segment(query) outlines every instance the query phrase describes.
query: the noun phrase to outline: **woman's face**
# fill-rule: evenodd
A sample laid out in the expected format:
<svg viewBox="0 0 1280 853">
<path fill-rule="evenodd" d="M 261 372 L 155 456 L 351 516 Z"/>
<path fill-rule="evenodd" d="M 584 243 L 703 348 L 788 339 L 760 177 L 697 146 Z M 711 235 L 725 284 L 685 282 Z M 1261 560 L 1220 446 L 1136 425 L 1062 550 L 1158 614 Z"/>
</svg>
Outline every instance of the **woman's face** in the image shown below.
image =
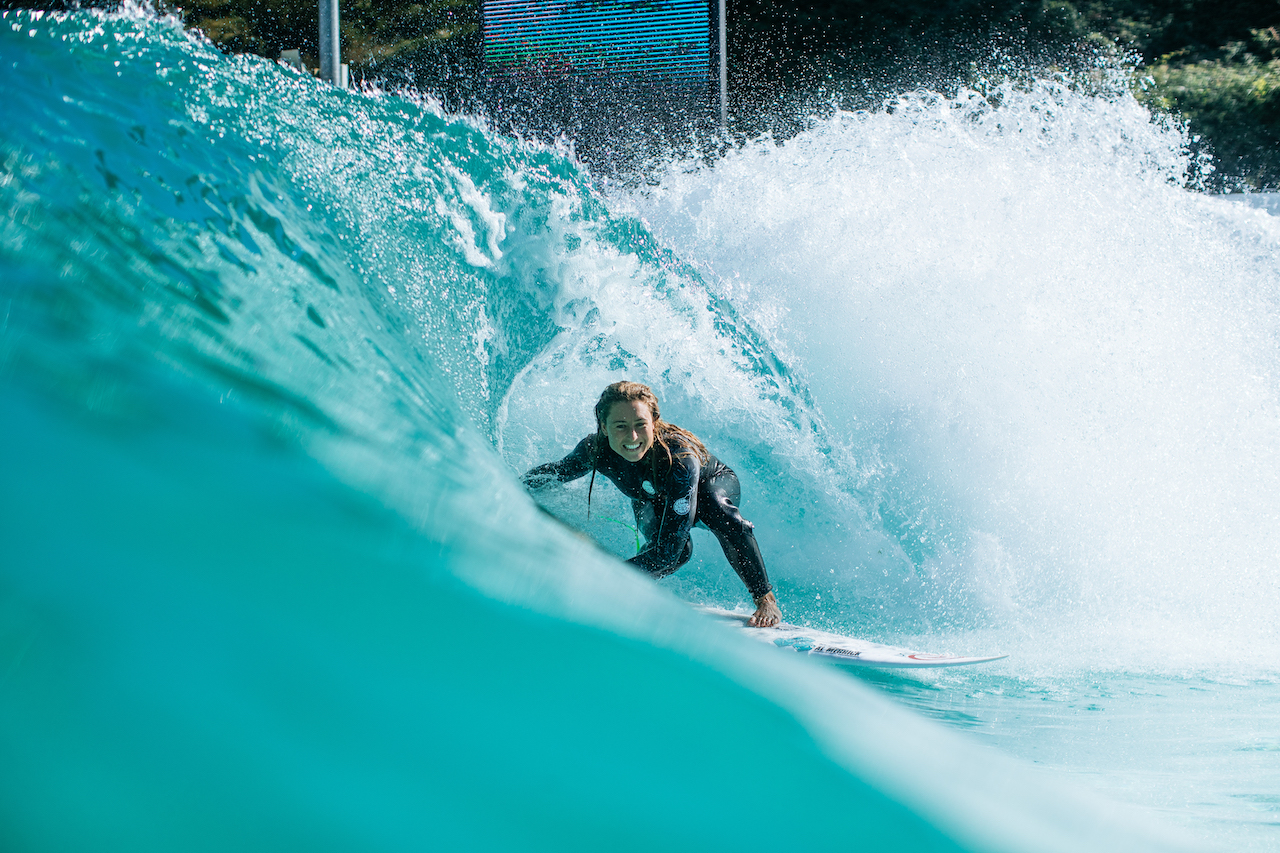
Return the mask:
<svg viewBox="0 0 1280 853">
<path fill-rule="evenodd" d="M 610 407 L 604 425 L 609 444 L 613 451 L 629 462 L 639 462 L 654 444 L 654 425 L 650 407 L 646 403 L 639 401 L 618 401 Z"/>
</svg>

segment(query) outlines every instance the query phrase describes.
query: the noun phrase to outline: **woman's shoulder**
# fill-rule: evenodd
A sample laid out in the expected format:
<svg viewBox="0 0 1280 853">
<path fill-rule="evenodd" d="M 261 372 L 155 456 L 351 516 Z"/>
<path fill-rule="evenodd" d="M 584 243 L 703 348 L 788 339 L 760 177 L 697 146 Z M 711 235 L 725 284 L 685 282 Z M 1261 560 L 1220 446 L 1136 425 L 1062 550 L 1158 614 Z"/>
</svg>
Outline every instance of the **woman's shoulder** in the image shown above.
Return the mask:
<svg viewBox="0 0 1280 853">
<path fill-rule="evenodd" d="M 692 457 L 695 463 L 701 463 L 709 453 L 700 439 L 682 428 L 675 427 L 662 437 L 674 457 Z"/>
<path fill-rule="evenodd" d="M 698 443 L 678 434 L 664 438 L 670 456 L 669 469 L 672 476 L 678 480 L 685 480 L 691 478 L 697 478 L 702 464 L 702 457 Z"/>
</svg>

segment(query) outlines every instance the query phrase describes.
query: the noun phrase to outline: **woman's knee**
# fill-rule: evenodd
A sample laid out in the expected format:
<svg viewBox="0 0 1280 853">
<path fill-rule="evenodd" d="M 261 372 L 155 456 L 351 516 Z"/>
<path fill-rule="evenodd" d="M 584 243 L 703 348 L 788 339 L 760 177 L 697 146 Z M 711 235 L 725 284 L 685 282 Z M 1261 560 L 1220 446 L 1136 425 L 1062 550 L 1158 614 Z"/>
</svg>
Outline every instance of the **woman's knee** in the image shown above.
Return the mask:
<svg viewBox="0 0 1280 853">
<path fill-rule="evenodd" d="M 699 518 L 708 528 L 719 535 L 731 535 L 745 533 L 749 534 L 755 526 L 745 519 L 734 503 L 727 500 L 715 499 L 712 511 L 703 516 L 700 512 Z"/>
</svg>

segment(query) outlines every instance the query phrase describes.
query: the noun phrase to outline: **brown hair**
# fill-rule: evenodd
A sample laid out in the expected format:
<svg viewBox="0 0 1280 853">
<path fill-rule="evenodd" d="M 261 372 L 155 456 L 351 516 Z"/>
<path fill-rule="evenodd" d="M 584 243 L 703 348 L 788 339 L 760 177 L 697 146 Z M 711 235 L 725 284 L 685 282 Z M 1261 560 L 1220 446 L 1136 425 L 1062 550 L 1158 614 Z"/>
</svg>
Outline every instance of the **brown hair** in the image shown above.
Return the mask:
<svg viewBox="0 0 1280 853">
<path fill-rule="evenodd" d="M 594 407 L 597 429 L 592 458 L 592 475 L 588 492 L 588 518 L 598 456 L 608 445 L 605 422 L 613 405 L 619 402 L 642 402 L 650 408 L 654 429 L 654 444 L 662 448 L 666 454 L 668 466 L 673 464 L 675 455 L 686 455 L 692 453 L 704 465 L 710 456 L 702 442 L 689 431 L 661 419 L 659 403 L 656 396 L 648 386 L 637 382 L 619 381 L 606 387 Z M 674 455 L 668 441 L 671 438 L 679 438 L 682 445 Z M 657 486 L 656 452 L 651 457 L 654 485 Z"/>
</svg>

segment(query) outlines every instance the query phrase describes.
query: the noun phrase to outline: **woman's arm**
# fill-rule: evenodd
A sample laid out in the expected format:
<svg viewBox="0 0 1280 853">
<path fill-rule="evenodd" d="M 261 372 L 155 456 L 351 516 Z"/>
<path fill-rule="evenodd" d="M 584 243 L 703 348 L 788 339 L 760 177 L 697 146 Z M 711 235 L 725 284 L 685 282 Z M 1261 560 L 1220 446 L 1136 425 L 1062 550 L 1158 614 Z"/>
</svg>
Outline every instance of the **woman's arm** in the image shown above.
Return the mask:
<svg viewBox="0 0 1280 853">
<path fill-rule="evenodd" d="M 538 489 L 553 483 L 564 483 L 580 478 L 590 471 L 593 451 L 593 444 L 596 438 L 593 434 L 585 438 L 566 456 L 561 460 L 537 466 L 524 474 L 520 479 L 527 489 Z"/>
</svg>

